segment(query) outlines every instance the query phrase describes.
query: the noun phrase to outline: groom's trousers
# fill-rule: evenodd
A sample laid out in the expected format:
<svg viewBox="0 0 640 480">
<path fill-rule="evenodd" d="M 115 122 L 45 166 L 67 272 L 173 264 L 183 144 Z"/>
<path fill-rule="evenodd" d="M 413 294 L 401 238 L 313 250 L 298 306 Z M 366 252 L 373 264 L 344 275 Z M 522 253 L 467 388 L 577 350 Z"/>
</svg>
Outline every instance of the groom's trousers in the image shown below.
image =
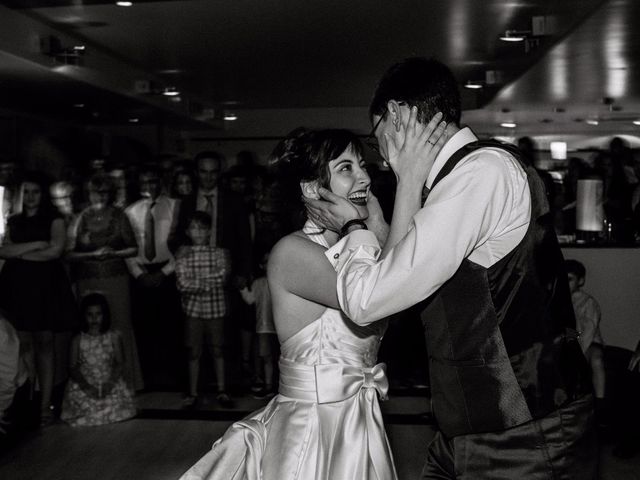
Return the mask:
<svg viewBox="0 0 640 480">
<path fill-rule="evenodd" d="M 593 418 L 593 400 L 591 395 L 587 395 L 546 416 L 500 432 L 461 435 L 447 440 L 439 431 L 429 446 L 426 463 L 422 475 L 423 479 L 445 479 L 476 480 L 480 479 L 531 480 L 545 479 L 562 480 L 596 480 L 598 453 Z"/>
</svg>

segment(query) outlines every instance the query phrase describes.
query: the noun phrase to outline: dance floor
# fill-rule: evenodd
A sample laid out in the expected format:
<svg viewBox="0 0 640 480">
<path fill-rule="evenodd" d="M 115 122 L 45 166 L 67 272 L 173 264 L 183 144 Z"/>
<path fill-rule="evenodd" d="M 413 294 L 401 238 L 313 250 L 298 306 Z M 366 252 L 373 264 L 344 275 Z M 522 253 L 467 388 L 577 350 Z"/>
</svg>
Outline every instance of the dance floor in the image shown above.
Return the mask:
<svg viewBox="0 0 640 480">
<path fill-rule="evenodd" d="M 56 424 L 27 437 L 18 445 L 0 456 L 0 479 L 13 480 L 174 480 L 210 448 L 211 443 L 223 433 L 233 420 L 267 403 L 250 397 L 235 398 L 235 406 L 231 409 L 221 409 L 212 397 L 207 399 L 200 410 L 191 412 L 180 409 L 180 394 L 171 392 L 143 394 L 139 397 L 140 415 L 135 419 L 117 424 L 100 427 L 72 428 L 62 424 Z M 429 407 L 425 397 L 394 397 L 383 405 L 386 425 L 401 480 L 418 478 L 427 445 L 433 434 L 426 411 Z M 601 480 L 640 480 L 640 455 L 631 460 L 618 460 L 611 455 L 611 445 L 604 445 L 601 454 Z"/>
</svg>

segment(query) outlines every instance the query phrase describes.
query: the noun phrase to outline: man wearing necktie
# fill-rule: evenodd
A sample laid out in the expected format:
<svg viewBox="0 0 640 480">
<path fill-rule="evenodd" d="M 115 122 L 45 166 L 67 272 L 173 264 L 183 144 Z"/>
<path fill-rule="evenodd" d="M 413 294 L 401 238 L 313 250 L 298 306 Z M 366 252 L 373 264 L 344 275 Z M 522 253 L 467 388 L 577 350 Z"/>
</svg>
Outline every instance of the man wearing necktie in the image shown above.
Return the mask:
<svg viewBox="0 0 640 480">
<path fill-rule="evenodd" d="M 126 210 L 137 239 L 139 255 L 126 260 L 129 271 L 135 280 L 133 291 L 133 321 L 146 385 L 152 388 L 157 387 L 177 386 L 180 374 L 179 368 L 182 363 L 180 337 L 182 319 L 179 299 L 175 283 L 175 261 L 169 246 L 174 236 L 178 210 L 178 201 L 161 194 L 160 174 L 156 167 L 152 165 L 141 168 L 139 176 L 141 199 L 129 206 Z"/>
</svg>

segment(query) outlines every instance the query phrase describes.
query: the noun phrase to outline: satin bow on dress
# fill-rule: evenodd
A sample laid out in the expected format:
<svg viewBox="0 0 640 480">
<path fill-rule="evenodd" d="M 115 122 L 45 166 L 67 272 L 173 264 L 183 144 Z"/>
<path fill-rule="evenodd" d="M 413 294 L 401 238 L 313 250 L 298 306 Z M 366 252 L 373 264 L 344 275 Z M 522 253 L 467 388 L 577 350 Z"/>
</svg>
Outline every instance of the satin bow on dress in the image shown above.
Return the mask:
<svg viewBox="0 0 640 480">
<path fill-rule="evenodd" d="M 377 390 L 381 400 L 388 399 L 389 384 L 386 375 L 386 364 L 380 363 L 371 368 L 364 368 L 341 365 L 315 365 L 317 402 L 321 404 L 341 401 L 360 393 L 363 388 L 368 400 L 373 400 L 373 390 Z"/>
</svg>

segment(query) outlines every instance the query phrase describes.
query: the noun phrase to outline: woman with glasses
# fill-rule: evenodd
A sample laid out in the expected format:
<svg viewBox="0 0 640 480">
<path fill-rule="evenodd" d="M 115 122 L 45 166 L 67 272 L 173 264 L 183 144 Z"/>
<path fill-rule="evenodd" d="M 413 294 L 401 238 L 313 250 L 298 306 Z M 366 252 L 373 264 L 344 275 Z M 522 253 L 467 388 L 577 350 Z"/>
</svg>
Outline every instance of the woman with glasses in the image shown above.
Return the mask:
<svg viewBox="0 0 640 480">
<path fill-rule="evenodd" d="M 66 259 L 71 262 L 79 297 L 94 292 L 99 292 L 107 298 L 114 328 L 122 335 L 124 347 L 125 378 L 130 387 L 138 390 L 143 388 L 142 377 L 131 319 L 131 310 L 129 276 L 124 258 L 136 256 L 138 251 L 135 237 L 127 216 L 121 209 L 112 205 L 116 195 L 116 189 L 112 178 L 108 174 L 100 173 L 91 177 L 86 185 L 90 205 L 79 214 L 71 229 L 68 253 Z"/>
</svg>

